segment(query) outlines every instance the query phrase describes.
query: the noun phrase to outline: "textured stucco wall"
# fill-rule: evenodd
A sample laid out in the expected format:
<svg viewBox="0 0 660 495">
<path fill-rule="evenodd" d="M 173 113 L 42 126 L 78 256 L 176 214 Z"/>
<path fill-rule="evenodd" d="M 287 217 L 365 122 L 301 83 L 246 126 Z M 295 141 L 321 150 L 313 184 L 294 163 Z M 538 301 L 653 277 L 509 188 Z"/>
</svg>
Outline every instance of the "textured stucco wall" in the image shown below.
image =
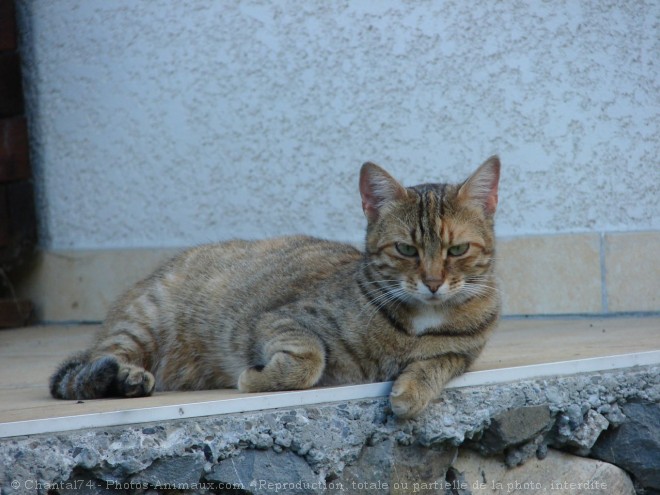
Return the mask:
<svg viewBox="0 0 660 495">
<path fill-rule="evenodd" d="M 380 163 L 405 182 L 459 180 L 490 154 L 500 153 L 503 163 L 499 235 L 660 229 L 658 187 L 660 183 L 659 104 L 660 65 L 658 31 L 660 4 L 656 0 L 620 1 L 493 2 L 476 4 L 459 0 L 413 2 L 352 0 L 344 2 L 113 0 L 18 0 L 23 58 L 43 247 L 50 248 L 142 247 L 185 245 L 234 237 L 254 238 L 298 232 L 351 241 L 360 240 L 364 223 L 357 188 L 358 167 L 367 159 Z"/>
</svg>

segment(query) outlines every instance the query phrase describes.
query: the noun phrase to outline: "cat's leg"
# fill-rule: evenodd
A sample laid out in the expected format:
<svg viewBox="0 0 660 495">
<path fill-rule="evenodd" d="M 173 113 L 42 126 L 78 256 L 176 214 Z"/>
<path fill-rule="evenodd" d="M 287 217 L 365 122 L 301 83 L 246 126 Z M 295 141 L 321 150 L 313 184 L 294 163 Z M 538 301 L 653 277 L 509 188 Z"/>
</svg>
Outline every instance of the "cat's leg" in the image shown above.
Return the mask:
<svg viewBox="0 0 660 495">
<path fill-rule="evenodd" d="M 83 400 L 99 398 L 109 396 L 118 370 L 118 365 L 115 359 L 91 359 L 91 351 L 82 351 L 71 356 L 61 363 L 50 379 L 49 385 L 51 394 L 54 398 L 70 400 Z"/>
<path fill-rule="evenodd" d="M 78 353 L 64 361 L 50 379 L 50 390 L 53 397 L 61 399 L 78 400 L 84 400 L 108 397 L 137 397 L 150 395 L 154 388 L 155 381 L 152 374 L 141 367 L 121 362 L 116 356 L 110 354 L 102 355 L 91 358 L 89 351 Z"/>
<path fill-rule="evenodd" d="M 392 410 L 398 417 L 405 418 L 415 417 L 425 409 L 431 400 L 438 398 L 448 381 L 464 372 L 469 364 L 466 357 L 458 354 L 448 354 L 437 358 L 413 362 L 405 368 L 399 377 L 395 380 L 390 397 Z"/>
<path fill-rule="evenodd" d="M 143 367 L 150 350 L 144 331 L 140 331 L 133 326 L 127 327 L 114 327 L 90 350 L 73 355 L 62 363 L 50 379 L 50 391 L 54 398 L 83 400 L 107 397 L 135 397 L 148 396 L 153 392 L 155 384 L 154 376 Z"/>
<path fill-rule="evenodd" d="M 312 387 L 321 379 L 325 366 L 325 352 L 323 344 L 319 338 L 311 332 L 305 329 L 292 319 L 285 319 L 267 318 L 258 326 L 265 330 L 260 334 L 265 337 L 260 353 L 263 364 L 245 369 L 240 375 L 238 381 L 238 389 L 243 392 L 260 392 L 286 390 L 306 389 Z M 263 327 L 268 324 L 267 330 Z"/>
</svg>

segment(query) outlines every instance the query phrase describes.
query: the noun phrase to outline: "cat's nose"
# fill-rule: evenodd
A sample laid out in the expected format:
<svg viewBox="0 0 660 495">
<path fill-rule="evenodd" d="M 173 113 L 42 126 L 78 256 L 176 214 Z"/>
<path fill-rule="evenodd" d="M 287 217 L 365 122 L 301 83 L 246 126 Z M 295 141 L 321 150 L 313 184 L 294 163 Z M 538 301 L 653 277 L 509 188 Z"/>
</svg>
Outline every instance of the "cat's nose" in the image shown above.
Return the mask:
<svg viewBox="0 0 660 495">
<path fill-rule="evenodd" d="M 445 280 L 435 279 L 428 279 L 423 282 L 427 286 L 431 293 L 435 294 L 443 283 L 444 281 Z"/>
</svg>

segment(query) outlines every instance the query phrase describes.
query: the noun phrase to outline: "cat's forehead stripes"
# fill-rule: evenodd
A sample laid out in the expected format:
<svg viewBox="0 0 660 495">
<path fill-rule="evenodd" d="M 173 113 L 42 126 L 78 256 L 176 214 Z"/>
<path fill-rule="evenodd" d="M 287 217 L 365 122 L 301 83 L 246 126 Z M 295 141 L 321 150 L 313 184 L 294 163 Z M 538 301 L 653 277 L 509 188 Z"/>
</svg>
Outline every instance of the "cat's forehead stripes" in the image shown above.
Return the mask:
<svg viewBox="0 0 660 495">
<path fill-rule="evenodd" d="M 447 184 L 423 184 L 408 188 L 408 190 L 413 192 L 417 197 L 418 227 L 421 239 L 429 242 L 431 241 L 444 240 L 443 236 L 444 224 L 442 217 L 444 213 L 444 198 Z"/>
</svg>

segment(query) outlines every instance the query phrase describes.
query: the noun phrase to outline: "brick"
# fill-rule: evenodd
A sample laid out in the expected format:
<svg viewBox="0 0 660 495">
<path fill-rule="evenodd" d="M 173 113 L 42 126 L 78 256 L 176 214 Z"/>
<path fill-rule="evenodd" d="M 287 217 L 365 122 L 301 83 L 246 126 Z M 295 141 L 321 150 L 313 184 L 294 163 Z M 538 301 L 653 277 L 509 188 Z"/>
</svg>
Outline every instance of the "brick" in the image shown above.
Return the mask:
<svg viewBox="0 0 660 495">
<path fill-rule="evenodd" d="M 17 34 L 15 16 L 15 6 L 13 0 L 0 0 L 0 51 L 13 51 L 17 49 Z"/>
<path fill-rule="evenodd" d="M 15 116 L 23 113 L 23 99 L 21 75 L 20 60 L 17 52 L 0 52 L 0 118 Z"/>
<path fill-rule="evenodd" d="M 23 116 L 0 120 L 0 182 L 4 182 L 22 180 L 28 180 L 31 176 L 28 151 L 29 146 L 28 141 L 27 123 Z"/>
</svg>

